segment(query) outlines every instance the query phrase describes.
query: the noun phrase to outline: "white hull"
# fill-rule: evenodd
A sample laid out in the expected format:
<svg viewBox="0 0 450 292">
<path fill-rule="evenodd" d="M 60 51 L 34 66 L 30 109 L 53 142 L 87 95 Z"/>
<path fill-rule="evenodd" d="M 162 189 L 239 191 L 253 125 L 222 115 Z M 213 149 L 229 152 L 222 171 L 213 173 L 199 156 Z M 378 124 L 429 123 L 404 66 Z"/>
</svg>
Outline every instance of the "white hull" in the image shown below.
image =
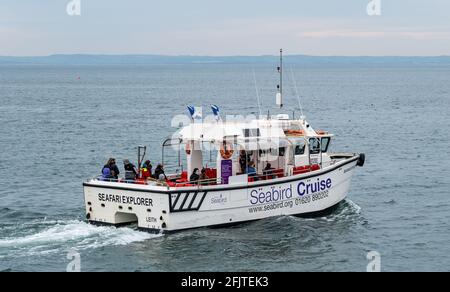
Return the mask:
<svg viewBox="0 0 450 292">
<path fill-rule="evenodd" d="M 320 170 L 304 174 L 238 185 L 200 186 L 179 188 L 97 181 L 91 181 L 84 184 L 85 199 L 88 221 L 92 223 L 118 225 L 137 221 L 138 227 L 149 231 L 166 232 L 199 227 L 229 224 L 285 215 L 300 215 L 324 211 L 344 200 L 349 190 L 351 179 L 358 162 L 359 155 L 352 155 L 347 158 Z"/>
</svg>

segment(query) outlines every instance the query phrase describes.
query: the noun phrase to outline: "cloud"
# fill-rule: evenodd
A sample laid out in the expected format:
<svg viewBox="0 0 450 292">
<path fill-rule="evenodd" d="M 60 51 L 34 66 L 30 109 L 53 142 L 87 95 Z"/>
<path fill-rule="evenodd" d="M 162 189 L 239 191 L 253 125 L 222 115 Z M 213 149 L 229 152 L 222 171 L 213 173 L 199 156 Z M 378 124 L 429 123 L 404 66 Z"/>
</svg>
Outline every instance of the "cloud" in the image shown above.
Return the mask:
<svg viewBox="0 0 450 292">
<path fill-rule="evenodd" d="M 441 31 L 434 32 L 412 31 L 353 31 L 343 29 L 345 30 L 333 30 L 311 31 L 307 31 L 301 32 L 297 34 L 298 37 L 307 38 L 355 38 L 359 39 L 370 38 L 384 39 L 393 38 L 406 38 L 418 40 L 437 40 L 450 39 L 450 32 L 439 32 Z"/>
<path fill-rule="evenodd" d="M 213 21 L 206 26 L 200 24 L 190 25 L 180 29 L 167 28 L 167 31 L 155 35 L 151 38 L 159 42 L 152 42 L 151 46 L 141 46 L 145 50 L 155 50 L 177 55 L 182 47 L 182 54 L 214 55 L 271 54 L 280 47 L 284 47 L 291 54 L 330 55 L 439 55 L 450 54 L 450 32 L 440 27 L 430 28 L 430 32 L 423 29 L 410 26 L 400 26 L 396 23 L 385 21 L 381 23 L 368 17 L 356 19 L 328 18 L 245 18 Z M 143 38 L 145 32 L 136 32 L 135 41 Z"/>
<path fill-rule="evenodd" d="M 72 18 L 66 17 L 70 23 L 47 29 L 44 25 L 32 27 L 24 26 L 0 26 L 0 55 L 39 55 L 59 53 L 147 54 L 190 55 L 257 55 L 272 54 L 283 46 L 289 54 L 329 55 L 450 55 L 450 28 L 443 26 L 418 27 L 417 23 L 412 24 L 400 23 L 396 20 L 381 20 L 365 16 L 349 18 L 317 17 L 313 18 L 297 17 L 248 17 L 207 20 L 198 19 L 194 22 L 175 25 L 161 25 L 156 28 L 150 25 L 132 25 L 122 28 L 120 22 L 106 23 L 89 22 L 80 27 Z"/>
</svg>

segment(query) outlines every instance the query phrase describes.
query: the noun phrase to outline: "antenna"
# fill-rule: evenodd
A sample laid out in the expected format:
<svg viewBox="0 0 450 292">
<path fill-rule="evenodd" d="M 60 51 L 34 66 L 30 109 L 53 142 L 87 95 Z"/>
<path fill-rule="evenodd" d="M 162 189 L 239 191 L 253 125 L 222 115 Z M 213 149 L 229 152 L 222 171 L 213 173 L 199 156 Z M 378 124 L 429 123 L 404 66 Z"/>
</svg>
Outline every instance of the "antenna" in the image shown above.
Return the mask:
<svg viewBox="0 0 450 292">
<path fill-rule="evenodd" d="M 294 86 L 298 102 L 299 108 L 301 112 L 301 115 L 302 119 L 304 118 L 303 109 L 301 104 L 299 92 L 297 86 L 296 79 L 295 81 L 294 74 L 292 68 L 293 67 L 290 67 L 291 77 L 294 84 Z"/>
<path fill-rule="evenodd" d="M 277 67 L 278 72 L 280 76 L 280 81 L 277 87 L 278 91 L 277 95 L 276 96 L 276 103 L 281 109 L 283 106 L 283 64 L 283 49 L 280 49 L 280 63 L 279 67 Z"/>
<path fill-rule="evenodd" d="M 257 98 L 258 107 L 259 111 L 259 115 L 260 117 L 262 116 L 260 102 L 260 98 L 259 91 L 257 85 L 256 76 L 254 68 L 253 69 L 253 76 L 254 82 Z"/>
</svg>

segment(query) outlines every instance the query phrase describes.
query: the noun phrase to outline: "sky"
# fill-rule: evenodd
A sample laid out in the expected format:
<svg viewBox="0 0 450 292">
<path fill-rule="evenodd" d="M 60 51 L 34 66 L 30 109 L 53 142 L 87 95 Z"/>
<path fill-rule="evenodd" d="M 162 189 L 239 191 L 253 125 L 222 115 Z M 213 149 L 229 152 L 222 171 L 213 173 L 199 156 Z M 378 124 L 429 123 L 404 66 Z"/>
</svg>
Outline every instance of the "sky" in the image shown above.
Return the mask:
<svg viewBox="0 0 450 292">
<path fill-rule="evenodd" d="M 42 56 L 54 54 L 148 54 L 217 56 L 240 55 L 274 55 L 282 46 L 287 54 L 358 56 L 427 56 L 450 55 L 450 1 L 445 0 L 211 0 L 24 0 L 0 0 L 0 56 Z M 80 1 L 80 15 L 68 15 L 66 6 L 73 1 Z M 367 6 L 371 1 L 380 2 L 380 15 L 368 16 Z"/>
</svg>

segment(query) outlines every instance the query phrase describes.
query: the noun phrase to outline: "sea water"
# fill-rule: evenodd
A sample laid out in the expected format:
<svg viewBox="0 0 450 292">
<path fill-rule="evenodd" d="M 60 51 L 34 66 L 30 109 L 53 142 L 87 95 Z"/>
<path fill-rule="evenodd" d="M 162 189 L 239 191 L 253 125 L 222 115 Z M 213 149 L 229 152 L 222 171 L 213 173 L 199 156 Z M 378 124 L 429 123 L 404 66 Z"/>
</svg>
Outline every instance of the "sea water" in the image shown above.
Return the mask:
<svg viewBox="0 0 450 292">
<path fill-rule="evenodd" d="M 70 261 L 69 252 L 79 253 L 81 271 L 366 271 L 368 252 L 375 251 L 381 256 L 381 271 L 450 271 L 450 183 L 449 163 L 450 127 L 450 66 L 446 65 L 388 64 L 348 64 L 293 66 L 293 74 L 284 80 L 286 113 L 301 116 L 292 78 L 296 80 L 304 113 L 312 126 L 335 133 L 332 151 L 362 152 L 366 154 L 366 165 L 356 170 L 347 200 L 331 215 L 313 219 L 290 217 L 270 218 L 229 228 L 188 230 L 169 235 L 154 235 L 137 231 L 135 226 L 120 228 L 91 226 L 85 222 L 82 182 L 100 173 L 102 166 L 109 157 L 115 157 L 121 166 L 122 159 L 136 160 L 136 145 L 148 145 L 148 156 L 156 165 L 161 159 L 161 142 L 176 130 L 171 124 L 174 115 L 186 113 L 186 105 L 203 105 L 205 115 L 211 104 L 219 105 L 222 114 L 266 114 L 268 109 L 274 112 L 277 75 L 273 66 L 234 64 L 64 66 L 60 65 L 0 65 L 0 271 L 65 271 Z M 261 101 L 258 108 L 253 77 L 254 68 Z"/>
</svg>

